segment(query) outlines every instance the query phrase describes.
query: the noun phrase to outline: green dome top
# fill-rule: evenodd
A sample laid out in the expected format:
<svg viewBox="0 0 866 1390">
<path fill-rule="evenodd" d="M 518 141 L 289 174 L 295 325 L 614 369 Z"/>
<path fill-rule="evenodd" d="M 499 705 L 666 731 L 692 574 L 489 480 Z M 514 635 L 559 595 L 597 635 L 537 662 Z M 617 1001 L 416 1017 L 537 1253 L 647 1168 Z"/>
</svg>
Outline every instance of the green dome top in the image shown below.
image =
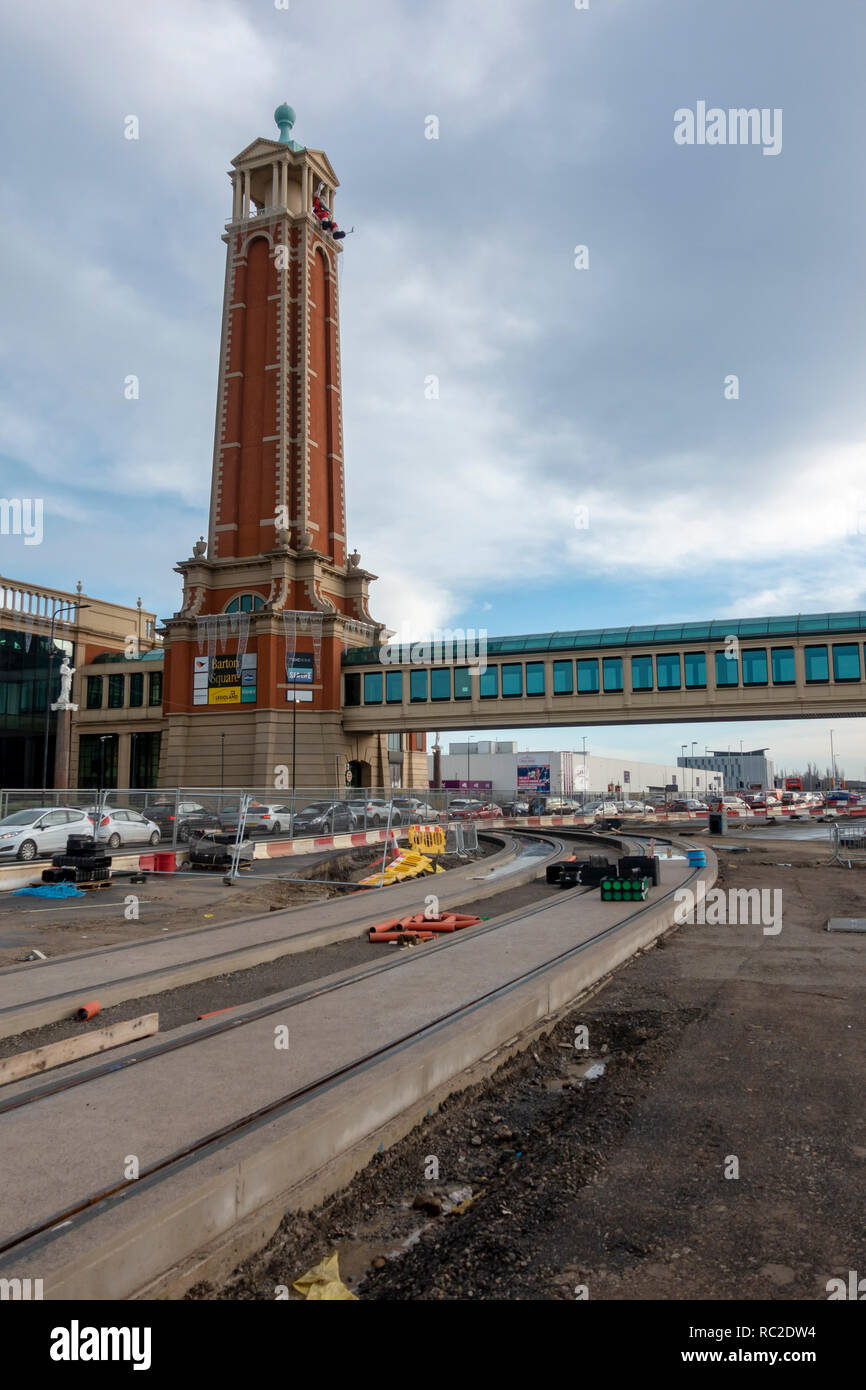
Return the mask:
<svg viewBox="0 0 866 1390">
<path fill-rule="evenodd" d="M 290 143 L 291 137 L 290 132 L 296 121 L 296 114 L 293 108 L 286 102 L 277 107 L 274 113 L 274 119 L 280 130 L 280 143 Z"/>
</svg>

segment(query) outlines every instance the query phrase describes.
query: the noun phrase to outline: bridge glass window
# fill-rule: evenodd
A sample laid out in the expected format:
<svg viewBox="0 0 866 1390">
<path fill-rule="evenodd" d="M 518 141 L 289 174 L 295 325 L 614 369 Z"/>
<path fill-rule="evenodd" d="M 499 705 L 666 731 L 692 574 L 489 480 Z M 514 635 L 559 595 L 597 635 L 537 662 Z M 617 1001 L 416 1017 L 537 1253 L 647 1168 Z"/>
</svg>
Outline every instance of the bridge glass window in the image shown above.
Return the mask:
<svg viewBox="0 0 866 1390">
<path fill-rule="evenodd" d="M 774 685 L 783 684 L 794 684 L 796 680 L 795 657 L 793 647 L 771 648 L 772 678 Z"/>
<path fill-rule="evenodd" d="M 344 678 L 344 704 L 348 707 L 353 707 L 360 706 L 361 702 L 361 677 L 359 673 L 347 673 Z"/>
<path fill-rule="evenodd" d="M 383 681 L 381 672 L 364 672 L 364 705 L 381 704 L 383 696 Z"/>
<path fill-rule="evenodd" d="M 561 660 L 553 662 L 553 686 L 554 694 L 572 694 L 574 687 L 574 671 L 572 661 Z"/>
<path fill-rule="evenodd" d="M 135 672 L 130 674 L 129 707 L 141 707 L 143 703 L 144 674 L 140 672 Z"/>
<path fill-rule="evenodd" d="M 426 702 L 428 698 L 428 674 L 427 670 L 421 669 L 413 669 L 410 673 L 410 702 Z"/>
<path fill-rule="evenodd" d="M 739 663 L 735 653 L 726 651 L 715 652 L 715 675 L 717 688 L 732 687 L 739 685 Z"/>
<path fill-rule="evenodd" d="M 545 695 L 545 670 L 543 662 L 526 663 L 526 695 Z"/>
<path fill-rule="evenodd" d="M 744 686 L 766 685 L 768 681 L 768 673 L 767 652 L 765 648 L 741 649 L 741 660 Z"/>
<path fill-rule="evenodd" d="M 472 695 L 470 669 L 467 667 L 457 667 L 454 672 L 454 700 L 470 699 Z"/>
<path fill-rule="evenodd" d="M 86 690 L 86 709 L 98 709 L 102 708 L 103 700 L 103 680 L 102 676 L 88 676 Z"/>
<path fill-rule="evenodd" d="M 604 691 L 610 693 L 623 691 L 623 663 L 621 657 L 603 658 L 603 685 Z"/>
<path fill-rule="evenodd" d="M 522 687 L 523 667 L 519 664 L 503 664 L 502 669 L 502 694 L 503 698 L 521 696 L 523 692 Z"/>
<path fill-rule="evenodd" d="M 704 652 L 685 652 L 684 657 L 684 668 L 685 688 L 690 689 L 705 689 L 707 684 L 706 667 L 706 656 Z"/>
<path fill-rule="evenodd" d="M 124 683 L 125 679 L 123 675 L 110 675 L 108 679 L 108 708 L 122 708 L 124 703 Z"/>
<path fill-rule="evenodd" d="M 447 668 L 435 668 L 431 670 L 431 700 L 436 701 L 451 700 L 451 669 Z"/>
<path fill-rule="evenodd" d="M 152 707 L 161 705 L 162 701 L 162 693 L 163 671 L 149 673 L 148 682 L 148 704 Z"/>
<path fill-rule="evenodd" d="M 636 656 L 631 658 L 632 672 L 632 691 L 653 690 L 653 665 L 651 656 Z"/>
<path fill-rule="evenodd" d="M 854 643 L 850 644 L 833 644 L 833 672 L 835 681 L 854 681 L 860 679 L 860 667 L 859 644 Z"/>
<path fill-rule="evenodd" d="M 829 683 L 829 662 L 828 647 L 824 644 L 804 647 L 805 665 L 805 678 L 807 683 Z"/>
<path fill-rule="evenodd" d="M 681 685 L 680 658 L 679 653 L 670 653 L 666 654 L 658 654 L 656 660 L 658 689 L 679 689 Z"/>
<path fill-rule="evenodd" d="M 385 677 L 385 693 L 386 703 L 402 703 L 402 693 L 403 677 L 401 671 L 388 671 Z"/>
<path fill-rule="evenodd" d="M 599 689 L 598 659 L 578 659 L 577 664 L 577 687 L 578 693 L 598 693 Z"/>
<path fill-rule="evenodd" d="M 498 667 L 493 666 L 488 668 L 480 675 L 479 682 L 479 691 L 481 699 L 498 698 Z"/>
</svg>

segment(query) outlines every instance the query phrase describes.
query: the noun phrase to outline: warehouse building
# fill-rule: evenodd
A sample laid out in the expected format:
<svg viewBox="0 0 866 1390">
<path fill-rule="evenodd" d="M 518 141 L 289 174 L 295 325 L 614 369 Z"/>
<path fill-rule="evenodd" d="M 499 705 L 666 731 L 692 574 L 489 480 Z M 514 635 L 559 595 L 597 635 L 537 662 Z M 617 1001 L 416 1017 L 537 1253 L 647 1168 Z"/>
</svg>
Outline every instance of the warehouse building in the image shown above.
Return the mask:
<svg viewBox="0 0 866 1390">
<path fill-rule="evenodd" d="M 518 751 L 517 742 L 472 740 L 451 743 L 440 759 L 442 789 L 476 792 L 481 797 L 510 800 L 525 794 L 587 801 L 610 796 L 620 800 L 647 800 L 679 795 L 703 799 L 709 795 L 720 795 L 725 788 L 724 774 L 718 769 L 704 770 L 639 760 L 627 755 L 585 753 L 579 750 Z M 434 780 L 434 760 L 431 754 L 427 760 L 431 787 Z"/>
</svg>

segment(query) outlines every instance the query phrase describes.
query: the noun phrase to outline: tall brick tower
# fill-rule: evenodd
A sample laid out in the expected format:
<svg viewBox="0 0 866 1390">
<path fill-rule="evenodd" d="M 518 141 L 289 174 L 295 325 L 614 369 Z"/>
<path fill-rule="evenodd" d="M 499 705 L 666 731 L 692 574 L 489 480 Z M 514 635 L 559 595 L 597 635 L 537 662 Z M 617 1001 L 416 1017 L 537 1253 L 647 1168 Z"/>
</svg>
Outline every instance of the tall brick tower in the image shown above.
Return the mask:
<svg viewBox="0 0 866 1390">
<path fill-rule="evenodd" d="M 167 622 L 164 708 L 170 724 L 159 773 L 162 785 L 225 785 L 271 786 L 275 767 L 290 763 L 293 703 L 297 691 L 298 786 L 340 786 L 348 762 L 364 762 L 372 784 L 387 780 L 388 755 L 383 735 L 361 748 L 342 733 L 340 659 L 345 646 L 379 642 L 383 629 L 368 614 L 368 587 L 375 576 L 360 568 L 357 554 L 347 555 L 344 486 L 339 336 L 338 265 L 343 243 L 333 215 L 337 177 L 324 152 L 305 148 L 292 139 L 295 113 L 285 104 L 275 111 L 279 139 L 258 138 L 231 162 L 232 216 L 223 233 L 227 251 L 209 528 L 208 534 L 176 568 L 184 583 L 182 608 Z M 300 688 L 289 681 L 286 670 L 306 682 Z"/>
</svg>

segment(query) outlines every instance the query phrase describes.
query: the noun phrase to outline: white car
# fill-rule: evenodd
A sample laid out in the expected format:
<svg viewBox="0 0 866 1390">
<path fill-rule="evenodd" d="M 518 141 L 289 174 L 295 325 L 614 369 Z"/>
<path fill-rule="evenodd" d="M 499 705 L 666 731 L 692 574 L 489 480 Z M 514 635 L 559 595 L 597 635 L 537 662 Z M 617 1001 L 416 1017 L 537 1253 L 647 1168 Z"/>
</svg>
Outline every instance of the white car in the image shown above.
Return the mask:
<svg viewBox="0 0 866 1390">
<path fill-rule="evenodd" d="M 729 812 L 746 813 L 749 809 L 747 803 L 739 797 L 731 795 L 726 795 L 721 798 L 722 809 Z"/>
<path fill-rule="evenodd" d="M 588 814 L 606 817 L 619 815 L 616 803 L 611 801 L 589 803 L 583 808 L 585 813 Z"/>
<path fill-rule="evenodd" d="M 49 855 L 65 850 L 68 836 L 74 834 L 93 836 L 93 819 L 82 810 L 75 808 L 42 807 L 14 812 L 0 820 L 0 854 L 27 862 L 34 860 L 40 855 Z"/>
<path fill-rule="evenodd" d="M 160 843 L 161 837 L 160 827 L 154 822 L 132 808 L 106 808 L 97 830 L 97 841 L 106 844 L 109 849 L 115 850 L 125 845 L 147 843 L 154 846 Z"/>
</svg>

